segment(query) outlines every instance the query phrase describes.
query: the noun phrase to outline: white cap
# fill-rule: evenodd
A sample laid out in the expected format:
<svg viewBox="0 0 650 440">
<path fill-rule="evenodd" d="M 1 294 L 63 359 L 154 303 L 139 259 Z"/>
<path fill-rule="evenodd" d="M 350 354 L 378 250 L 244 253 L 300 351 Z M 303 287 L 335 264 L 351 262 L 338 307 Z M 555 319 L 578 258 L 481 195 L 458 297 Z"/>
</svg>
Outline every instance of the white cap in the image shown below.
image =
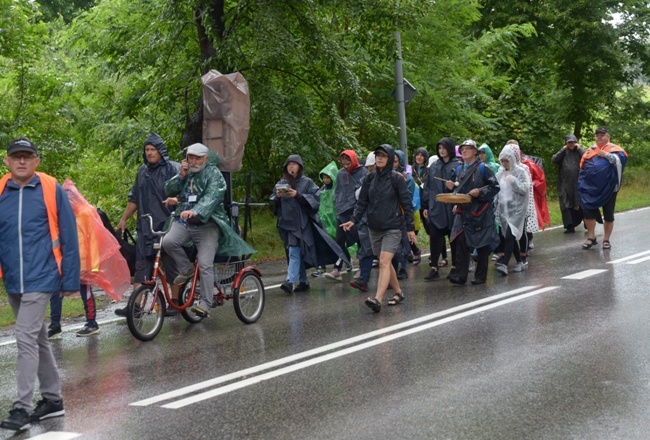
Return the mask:
<svg viewBox="0 0 650 440">
<path fill-rule="evenodd" d="M 366 168 L 367 167 L 375 165 L 376 161 L 375 160 L 375 154 L 376 153 L 372 152 L 367 156 L 365 163 Z"/>
<path fill-rule="evenodd" d="M 439 160 L 439 157 L 435 154 L 429 158 L 428 165 L 429 167 L 434 163 Z"/>
<path fill-rule="evenodd" d="M 196 143 L 191 145 L 187 148 L 187 154 L 191 154 L 197 156 L 205 156 L 208 154 L 209 150 L 206 146 L 200 143 Z"/>
</svg>

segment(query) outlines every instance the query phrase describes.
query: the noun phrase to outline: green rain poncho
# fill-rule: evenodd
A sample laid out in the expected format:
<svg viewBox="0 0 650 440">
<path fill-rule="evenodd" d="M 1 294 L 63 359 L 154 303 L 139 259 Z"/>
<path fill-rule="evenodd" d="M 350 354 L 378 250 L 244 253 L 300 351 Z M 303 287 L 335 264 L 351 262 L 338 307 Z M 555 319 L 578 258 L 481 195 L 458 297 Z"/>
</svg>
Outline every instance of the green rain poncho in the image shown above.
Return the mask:
<svg viewBox="0 0 650 440">
<path fill-rule="evenodd" d="M 488 144 L 484 143 L 478 149 L 479 152 L 485 152 L 485 165 L 489 167 L 493 172 L 495 174 L 499 171 L 500 165 L 495 159 L 494 155 Z"/>
<path fill-rule="evenodd" d="M 329 235 L 334 238 L 336 235 L 337 222 L 334 201 L 334 191 L 338 170 L 336 162 L 332 161 L 320 171 L 319 175 L 321 182 L 323 173 L 332 179 L 332 183 L 329 187 L 324 184 L 320 189 L 320 205 L 318 213 L 325 228 Z"/>
</svg>

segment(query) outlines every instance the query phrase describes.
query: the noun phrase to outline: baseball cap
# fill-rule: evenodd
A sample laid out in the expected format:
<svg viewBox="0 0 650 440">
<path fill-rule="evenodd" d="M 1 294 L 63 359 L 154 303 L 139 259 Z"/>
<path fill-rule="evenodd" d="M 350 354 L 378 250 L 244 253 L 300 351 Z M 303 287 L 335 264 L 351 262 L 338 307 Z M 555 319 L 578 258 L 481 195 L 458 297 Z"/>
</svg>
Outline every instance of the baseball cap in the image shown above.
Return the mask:
<svg viewBox="0 0 650 440">
<path fill-rule="evenodd" d="M 578 142 L 578 140 L 576 136 L 572 134 L 568 134 L 565 138 L 565 143 L 572 142 Z"/>
<path fill-rule="evenodd" d="M 187 154 L 191 154 L 197 156 L 205 156 L 208 154 L 209 150 L 206 146 L 200 143 L 196 143 L 191 145 L 187 148 Z"/>
<path fill-rule="evenodd" d="M 11 155 L 18 152 L 30 152 L 36 154 L 38 154 L 37 148 L 35 144 L 25 138 L 20 138 L 15 140 L 10 143 L 7 149 L 7 154 Z"/>
<path fill-rule="evenodd" d="M 366 167 L 375 165 L 376 161 L 375 160 L 375 154 L 376 153 L 373 152 L 369 153 L 366 159 L 365 164 Z"/>
<path fill-rule="evenodd" d="M 601 126 L 596 129 L 595 133 L 598 134 L 602 133 L 603 134 L 609 134 L 608 130 L 605 126 Z"/>
</svg>

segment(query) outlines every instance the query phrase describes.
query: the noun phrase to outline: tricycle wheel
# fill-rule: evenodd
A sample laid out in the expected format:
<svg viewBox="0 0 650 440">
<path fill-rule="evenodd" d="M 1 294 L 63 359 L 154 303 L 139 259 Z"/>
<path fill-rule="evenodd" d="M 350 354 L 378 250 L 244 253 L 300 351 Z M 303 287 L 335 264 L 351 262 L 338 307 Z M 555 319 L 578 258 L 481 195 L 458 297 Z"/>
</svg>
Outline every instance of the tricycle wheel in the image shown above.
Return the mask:
<svg viewBox="0 0 650 440">
<path fill-rule="evenodd" d="M 246 324 L 250 324 L 256 322 L 261 315 L 264 307 L 265 297 L 265 290 L 260 276 L 256 273 L 252 271 L 248 271 L 242 275 L 237 286 L 233 286 L 233 291 L 234 309 L 239 319 Z"/>
</svg>

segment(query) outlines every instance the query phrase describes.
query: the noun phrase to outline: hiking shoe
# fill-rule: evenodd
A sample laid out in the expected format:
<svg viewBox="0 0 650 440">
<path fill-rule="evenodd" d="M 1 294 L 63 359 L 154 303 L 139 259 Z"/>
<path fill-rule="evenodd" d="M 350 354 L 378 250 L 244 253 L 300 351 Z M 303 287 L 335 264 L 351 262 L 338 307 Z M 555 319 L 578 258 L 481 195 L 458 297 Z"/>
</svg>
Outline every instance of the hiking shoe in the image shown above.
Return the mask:
<svg viewBox="0 0 650 440">
<path fill-rule="evenodd" d="M 318 269 L 311 273 L 312 278 L 313 277 L 322 277 L 324 275 L 325 271 L 321 269 Z"/>
<path fill-rule="evenodd" d="M 418 249 L 417 253 L 415 255 L 414 253 L 413 261 L 413 265 L 419 265 L 421 261 L 421 250 Z"/>
<path fill-rule="evenodd" d="M 35 409 L 29 416 L 30 421 L 38 421 L 50 418 L 62 416 L 66 413 L 65 412 L 62 399 L 57 402 L 49 399 L 44 398 L 38 402 Z"/>
<path fill-rule="evenodd" d="M 293 291 L 293 283 L 289 282 L 290 281 L 286 281 L 280 286 L 281 290 L 282 290 L 288 293 L 292 293 Z"/>
<path fill-rule="evenodd" d="M 99 334 L 100 332 L 99 328 L 97 324 L 89 324 L 87 323 L 83 328 L 76 333 L 78 337 L 84 337 Z"/>
<path fill-rule="evenodd" d="M 521 272 L 525 270 L 527 266 L 522 262 L 518 262 L 513 268 L 512 271 L 515 272 Z"/>
<path fill-rule="evenodd" d="M 48 329 L 48 339 L 51 339 L 62 335 L 62 330 L 60 325 L 53 325 L 55 326 L 50 326 Z"/>
<path fill-rule="evenodd" d="M 431 269 L 428 275 L 424 278 L 426 282 L 427 281 L 432 281 L 440 279 L 440 276 L 437 270 L 433 269 Z"/>
<path fill-rule="evenodd" d="M 406 279 L 408 278 L 408 274 L 404 268 L 400 268 L 398 271 L 397 275 L 397 279 L 400 280 Z"/>
<path fill-rule="evenodd" d="M 191 270 L 184 274 L 180 274 L 175 277 L 172 284 L 181 285 L 184 283 L 189 279 L 193 277 L 194 273 L 194 268 L 191 269 Z"/>
<path fill-rule="evenodd" d="M 350 281 L 350 286 L 363 292 L 367 292 L 368 290 L 368 284 L 366 280 L 360 277 L 357 277 Z"/>
<path fill-rule="evenodd" d="M 340 272 L 339 270 L 335 268 L 330 272 L 325 273 L 325 278 L 326 278 L 338 281 L 342 281 L 342 277 Z"/>
<path fill-rule="evenodd" d="M 30 417 L 26 410 L 22 408 L 15 408 L 9 411 L 9 417 L 3 421 L 0 425 L 0 427 L 11 430 L 18 431 L 27 429 L 31 427 L 30 422 Z"/>
<path fill-rule="evenodd" d="M 209 310 L 202 304 L 196 303 L 198 304 L 193 305 L 190 310 L 199 316 L 205 318 L 209 316 Z"/>
<path fill-rule="evenodd" d="M 310 289 L 310 285 L 308 283 L 302 282 L 298 282 L 295 287 L 294 286 L 293 292 L 302 292 L 307 291 Z"/>
<path fill-rule="evenodd" d="M 114 310 L 115 315 L 122 317 L 126 317 L 127 313 L 126 307 L 122 307 L 124 308 L 119 308 Z"/>
<path fill-rule="evenodd" d="M 503 276 L 507 276 L 508 274 L 508 269 L 506 265 L 504 264 L 497 264 L 496 267 L 496 271 L 498 272 Z"/>
</svg>

